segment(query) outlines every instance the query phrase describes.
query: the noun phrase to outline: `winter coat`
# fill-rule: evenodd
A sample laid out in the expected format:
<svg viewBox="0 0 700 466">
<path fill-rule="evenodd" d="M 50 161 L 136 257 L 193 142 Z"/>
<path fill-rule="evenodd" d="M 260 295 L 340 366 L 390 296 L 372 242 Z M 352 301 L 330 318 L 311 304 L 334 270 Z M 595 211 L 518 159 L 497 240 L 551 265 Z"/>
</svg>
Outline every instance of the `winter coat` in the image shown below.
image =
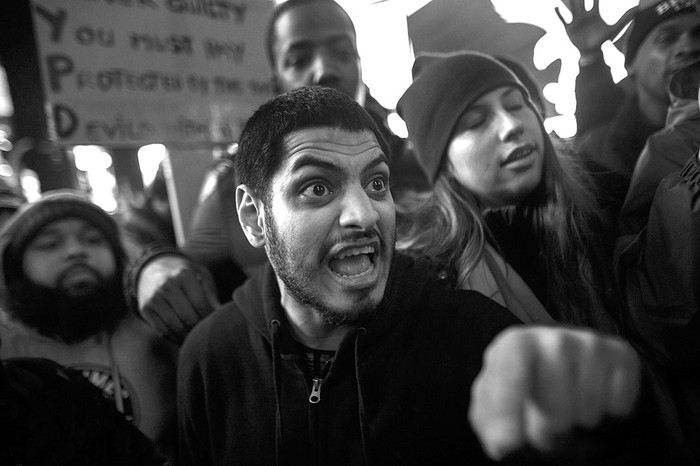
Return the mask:
<svg viewBox="0 0 700 466">
<path fill-rule="evenodd" d="M 700 144 L 700 114 L 697 101 L 697 85 L 694 79 L 685 79 L 678 73 L 669 87 L 671 100 L 665 128 L 650 137 L 637 163 L 620 217 L 616 250 L 616 268 L 627 302 L 624 323 L 630 338 L 639 348 L 664 369 L 689 445 L 694 447 L 696 457 L 700 460 L 700 446 L 697 441 L 700 436 L 700 327 L 700 182 L 700 164 L 696 155 Z"/>
<path fill-rule="evenodd" d="M 667 370 L 669 383 L 675 394 L 677 406 L 691 445 L 696 449 L 695 455 L 700 459 L 700 447 L 697 441 L 700 435 L 700 306 L 700 163 L 694 154 L 681 171 L 665 177 L 656 190 L 646 221 L 640 231 L 629 231 L 618 239 L 616 253 L 616 268 L 627 302 L 622 324 L 631 339 L 641 350 Z M 643 223 L 638 219 L 634 221 L 628 221 L 627 226 Z"/>
<path fill-rule="evenodd" d="M 629 95 L 620 107 L 614 119 L 604 126 L 592 129 L 584 134 L 577 136 L 577 143 L 584 166 L 594 179 L 596 184 L 599 203 L 611 221 L 616 221 L 629 187 L 632 174 L 639 156 L 649 136 L 663 128 L 651 125 L 643 119 L 641 111 L 637 103 L 635 95 Z"/>
<path fill-rule="evenodd" d="M 649 137 L 637 161 L 620 215 L 619 235 L 635 234 L 640 232 L 646 224 L 652 202 L 657 189 L 663 178 L 679 171 L 685 166 L 689 159 L 700 147 L 700 112 L 697 99 L 680 98 L 671 94 L 672 103 L 666 119 L 666 126 Z"/>
</svg>

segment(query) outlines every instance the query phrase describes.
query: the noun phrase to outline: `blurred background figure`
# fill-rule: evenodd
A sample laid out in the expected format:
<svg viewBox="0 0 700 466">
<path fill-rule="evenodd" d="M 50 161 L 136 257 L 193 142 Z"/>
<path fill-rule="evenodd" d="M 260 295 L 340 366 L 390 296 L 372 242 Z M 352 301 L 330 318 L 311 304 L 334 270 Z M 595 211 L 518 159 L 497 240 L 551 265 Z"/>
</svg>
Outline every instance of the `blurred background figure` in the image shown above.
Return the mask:
<svg viewBox="0 0 700 466">
<path fill-rule="evenodd" d="M 0 313 L 1 358 L 34 357 L 50 359 L 64 366 L 75 369 L 101 390 L 120 412 L 154 442 L 161 453 L 170 457 L 175 447 L 175 370 L 177 362 L 177 348 L 158 335 L 155 330 L 127 309 L 121 278 L 127 259 L 122 246 L 118 228 L 112 217 L 81 193 L 61 190 L 44 194 L 39 200 L 25 204 L 0 228 L 0 295 L 3 309 Z"/>
</svg>

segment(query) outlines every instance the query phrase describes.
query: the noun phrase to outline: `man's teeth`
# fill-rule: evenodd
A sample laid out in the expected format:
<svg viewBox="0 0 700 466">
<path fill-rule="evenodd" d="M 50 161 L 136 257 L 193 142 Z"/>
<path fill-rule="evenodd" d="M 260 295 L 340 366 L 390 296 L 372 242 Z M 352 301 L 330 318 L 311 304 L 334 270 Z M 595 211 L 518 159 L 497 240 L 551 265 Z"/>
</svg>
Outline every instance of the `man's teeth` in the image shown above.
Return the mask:
<svg viewBox="0 0 700 466">
<path fill-rule="evenodd" d="M 364 246 L 366 247 L 355 248 L 343 251 L 335 259 L 341 260 L 345 258 L 362 254 L 373 254 L 375 251 L 374 247 L 370 246 Z"/>
<path fill-rule="evenodd" d="M 375 251 L 375 247 L 371 246 L 364 246 L 347 249 L 337 255 L 330 260 L 329 266 L 332 271 L 340 276 L 347 277 L 359 276 L 370 272 L 374 269 L 373 259 Z"/>
</svg>

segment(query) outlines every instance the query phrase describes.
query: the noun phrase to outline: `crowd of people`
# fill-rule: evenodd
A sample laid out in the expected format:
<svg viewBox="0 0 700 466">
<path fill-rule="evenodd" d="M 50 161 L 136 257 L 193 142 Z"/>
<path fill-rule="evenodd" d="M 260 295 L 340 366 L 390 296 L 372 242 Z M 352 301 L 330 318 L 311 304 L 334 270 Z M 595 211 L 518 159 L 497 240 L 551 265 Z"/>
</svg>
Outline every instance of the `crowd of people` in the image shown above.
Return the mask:
<svg viewBox="0 0 700 466">
<path fill-rule="evenodd" d="M 251 114 L 236 144 L 215 168 L 216 184 L 201 198 L 187 242 L 178 249 L 169 230 L 143 228 L 143 220 L 168 209 L 161 196 L 117 217 L 108 214 L 81 192 L 56 189 L 28 203 L 14 185 L 0 190 L 0 406 L 3 422 L 0 463 L 35 465 L 425 464 L 700 465 L 700 280 L 700 20 L 694 0 L 664 0 L 631 9 L 611 26 L 601 19 L 597 0 L 587 11 L 583 0 L 570 0 L 571 21 L 560 20 L 581 55 L 577 88 L 579 135 L 568 141 L 549 135 L 544 127 L 543 100 L 536 82 L 512 59 L 469 50 L 417 55 L 412 80 L 396 107 L 408 128 L 407 140 L 395 136 L 386 124 L 387 114 L 362 82 L 353 21 L 335 0 L 288 0 L 277 5 L 269 21 L 265 43 L 278 94 Z M 615 85 L 603 60 L 601 46 L 631 21 L 624 45 L 628 78 Z"/>
</svg>

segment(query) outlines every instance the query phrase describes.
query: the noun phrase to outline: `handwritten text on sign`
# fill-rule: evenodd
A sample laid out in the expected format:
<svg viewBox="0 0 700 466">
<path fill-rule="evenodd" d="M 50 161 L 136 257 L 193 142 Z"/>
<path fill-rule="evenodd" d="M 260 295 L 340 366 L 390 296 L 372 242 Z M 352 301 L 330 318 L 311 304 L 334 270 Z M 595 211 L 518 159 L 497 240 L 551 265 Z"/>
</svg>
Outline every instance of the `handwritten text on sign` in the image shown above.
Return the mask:
<svg viewBox="0 0 700 466">
<path fill-rule="evenodd" d="M 236 139 L 245 121 L 256 108 L 273 95 L 273 87 L 265 53 L 264 32 L 273 4 L 270 0 L 32 0 L 33 19 L 37 38 L 51 131 L 58 142 L 65 144 L 98 144 L 116 146 L 138 146 L 149 143 L 227 143 Z"/>
</svg>

